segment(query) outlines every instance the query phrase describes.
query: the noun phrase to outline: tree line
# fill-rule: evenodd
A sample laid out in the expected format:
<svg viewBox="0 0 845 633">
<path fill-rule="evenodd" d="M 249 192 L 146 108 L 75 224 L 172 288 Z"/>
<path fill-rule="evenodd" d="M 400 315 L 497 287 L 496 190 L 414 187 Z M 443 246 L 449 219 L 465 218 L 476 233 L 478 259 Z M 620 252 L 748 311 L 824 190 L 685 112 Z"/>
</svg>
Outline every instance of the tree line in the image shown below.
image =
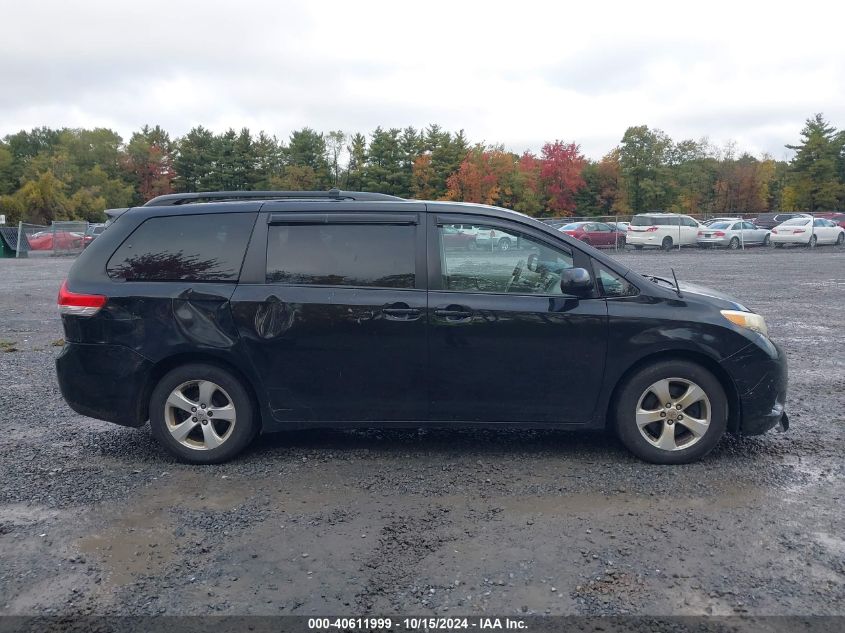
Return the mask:
<svg viewBox="0 0 845 633">
<path fill-rule="evenodd" d="M 739 151 L 733 143 L 717 148 L 706 139 L 674 141 L 661 130 L 642 125 L 628 128 L 617 146 L 599 160 L 587 160 L 576 143 L 555 140 L 544 144 L 539 154 L 509 152 L 501 145 L 469 142 L 463 130 L 454 133 L 433 124 L 423 129 L 377 127 L 371 134 L 321 133 L 307 127 L 293 132 L 286 142 L 266 133 L 232 129 L 218 134 L 199 125 L 177 139 L 158 126 L 141 128 L 126 142 L 112 129 L 38 128 L 5 136 L 0 143 L 0 211 L 10 224 L 20 221 L 42 224 L 67 219 L 103 221 L 105 208 L 132 206 L 165 193 L 222 190 L 324 190 L 332 187 L 386 193 L 408 198 L 464 201 L 498 205 L 536 216 L 600 216 L 664 210 L 688 213 L 757 213 L 772 210 L 828 210 L 845 208 L 845 135 L 818 114 L 806 121 L 797 144 L 785 146 L 795 152 L 789 162 Z"/>
</svg>

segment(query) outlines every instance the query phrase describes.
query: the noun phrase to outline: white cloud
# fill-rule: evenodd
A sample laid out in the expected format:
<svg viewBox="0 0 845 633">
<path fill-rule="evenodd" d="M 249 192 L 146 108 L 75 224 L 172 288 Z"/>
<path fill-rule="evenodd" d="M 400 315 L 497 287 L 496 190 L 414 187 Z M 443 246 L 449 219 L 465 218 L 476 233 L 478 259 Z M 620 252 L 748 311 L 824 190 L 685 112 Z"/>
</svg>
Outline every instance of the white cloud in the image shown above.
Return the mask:
<svg viewBox="0 0 845 633">
<path fill-rule="evenodd" d="M 71 3 L 54 0 L 6 5 L 0 49 L 0 135 L 37 126 L 111 126 L 125 136 L 146 123 L 160 124 L 178 136 L 199 123 L 217 130 L 244 126 L 285 137 L 299 126 L 369 132 L 376 126 L 422 126 L 435 121 L 450 130 L 465 129 L 470 139 L 501 142 L 512 150 L 538 149 L 544 141 L 559 138 L 580 142 L 586 154 L 597 158 L 616 144 L 629 125 L 645 124 L 663 129 L 676 139 L 708 136 L 716 144 L 735 139 L 740 148 L 784 157 L 784 144 L 796 141 L 804 119 L 821 110 L 837 126 L 845 127 L 845 39 L 840 35 L 845 13 L 842 3 L 716 2 L 695 5 L 673 2 L 550 3 L 546 2 L 273 2 L 186 2 L 153 0 L 130 4 L 84 0 Z"/>
</svg>

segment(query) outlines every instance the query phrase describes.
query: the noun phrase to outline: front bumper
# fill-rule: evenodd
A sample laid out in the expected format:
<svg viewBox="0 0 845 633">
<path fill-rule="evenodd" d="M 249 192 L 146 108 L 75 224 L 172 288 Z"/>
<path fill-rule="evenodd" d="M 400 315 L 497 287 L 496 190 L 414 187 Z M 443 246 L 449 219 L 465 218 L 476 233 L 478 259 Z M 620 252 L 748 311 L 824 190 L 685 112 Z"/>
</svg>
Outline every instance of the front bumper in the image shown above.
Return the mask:
<svg viewBox="0 0 845 633">
<path fill-rule="evenodd" d="M 785 412 L 788 378 L 787 360 L 782 349 L 770 341 L 766 341 L 766 349 L 753 343 L 723 362 L 724 367 L 734 380 L 740 400 L 740 418 L 738 432 L 744 435 L 759 435 L 777 426 L 784 430 L 788 429 L 789 422 Z"/>
<path fill-rule="evenodd" d="M 126 426 L 140 427 L 145 421 L 143 396 L 152 363 L 129 348 L 116 345 L 75 343 L 67 342 L 56 360 L 57 378 L 62 395 L 71 408 L 80 414 Z"/>
</svg>

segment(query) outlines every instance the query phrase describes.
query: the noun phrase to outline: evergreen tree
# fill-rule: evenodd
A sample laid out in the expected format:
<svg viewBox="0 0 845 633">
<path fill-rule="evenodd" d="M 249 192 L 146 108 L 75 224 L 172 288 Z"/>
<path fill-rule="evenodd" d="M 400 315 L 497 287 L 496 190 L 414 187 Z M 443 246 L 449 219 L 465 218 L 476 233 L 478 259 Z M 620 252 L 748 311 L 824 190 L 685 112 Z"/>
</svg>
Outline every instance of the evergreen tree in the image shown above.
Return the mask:
<svg viewBox="0 0 845 633">
<path fill-rule="evenodd" d="M 845 190 L 841 173 L 843 156 L 842 135 L 838 135 L 835 128 L 826 121 L 820 113 L 807 120 L 801 133 L 802 139 L 798 145 L 786 145 L 790 149 L 795 150 L 796 154 L 790 165 L 791 176 L 790 183 L 794 190 L 796 203 L 801 208 L 811 212 L 835 208 L 841 203 Z"/>
</svg>

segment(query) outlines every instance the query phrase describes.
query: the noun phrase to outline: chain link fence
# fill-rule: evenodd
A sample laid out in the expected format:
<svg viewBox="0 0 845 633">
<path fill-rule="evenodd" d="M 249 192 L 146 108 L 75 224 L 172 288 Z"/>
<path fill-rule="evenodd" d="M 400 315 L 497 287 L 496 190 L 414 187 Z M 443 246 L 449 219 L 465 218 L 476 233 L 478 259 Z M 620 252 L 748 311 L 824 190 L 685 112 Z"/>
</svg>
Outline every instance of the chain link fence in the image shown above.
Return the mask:
<svg viewBox="0 0 845 633">
<path fill-rule="evenodd" d="M 15 257 L 74 256 L 82 252 L 85 246 L 85 238 L 88 227 L 88 222 L 70 221 L 58 221 L 48 226 L 19 222 L 14 240 Z"/>
</svg>

